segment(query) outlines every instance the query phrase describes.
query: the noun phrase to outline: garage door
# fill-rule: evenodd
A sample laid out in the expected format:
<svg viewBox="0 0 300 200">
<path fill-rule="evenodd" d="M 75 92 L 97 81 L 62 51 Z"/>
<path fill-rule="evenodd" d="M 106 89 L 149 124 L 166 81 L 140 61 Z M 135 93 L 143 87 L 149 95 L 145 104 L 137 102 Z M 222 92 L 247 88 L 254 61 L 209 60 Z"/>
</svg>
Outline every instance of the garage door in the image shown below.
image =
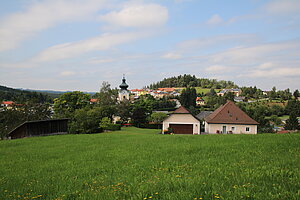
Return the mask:
<svg viewBox="0 0 300 200">
<path fill-rule="evenodd" d="M 170 124 L 169 127 L 173 129 L 174 134 L 193 134 L 193 124 Z"/>
</svg>

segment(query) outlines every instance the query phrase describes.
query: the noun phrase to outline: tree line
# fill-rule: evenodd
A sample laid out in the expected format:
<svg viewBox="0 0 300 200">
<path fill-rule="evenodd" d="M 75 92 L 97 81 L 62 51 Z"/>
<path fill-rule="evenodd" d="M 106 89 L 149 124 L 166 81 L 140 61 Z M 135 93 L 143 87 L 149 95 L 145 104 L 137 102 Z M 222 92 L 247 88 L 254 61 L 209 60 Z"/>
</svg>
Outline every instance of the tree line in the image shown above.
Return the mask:
<svg viewBox="0 0 300 200">
<path fill-rule="evenodd" d="M 238 86 L 234 83 L 235 82 L 221 80 L 219 81 L 215 79 L 199 78 L 198 79 L 195 75 L 183 74 L 185 75 L 181 75 L 168 78 L 164 78 L 163 80 L 156 83 L 153 83 L 146 87 L 150 89 L 155 89 L 168 87 L 193 87 L 212 88 L 216 89 L 227 88 L 234 88 Z"/>
<path fill-rule="evenodd" d="M 22 90 L 16 89 L 11 88 L 3 86 L 0 86 L 0 102 L 5 101 L 13 101 L 16 103 L 20 104 L 37 103 L 48 103 L 52 102 L 53 99 L 48 95 L 46 94 L 35 92 Z"/>
</svg>

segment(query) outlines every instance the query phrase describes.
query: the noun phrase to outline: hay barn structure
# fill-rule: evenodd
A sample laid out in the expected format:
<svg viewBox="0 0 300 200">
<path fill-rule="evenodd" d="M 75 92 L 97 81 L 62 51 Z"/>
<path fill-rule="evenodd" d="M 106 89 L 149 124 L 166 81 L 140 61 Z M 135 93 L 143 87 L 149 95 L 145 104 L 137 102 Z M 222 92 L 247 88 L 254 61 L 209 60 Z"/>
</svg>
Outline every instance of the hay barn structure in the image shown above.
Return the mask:
<svg viewBox="0 0 300 200">
<path fill-rule="evenodd" d="M 47 120 L 31 121 L 25 122 L 17 127 L 8 134 L 8 138 L 10 139 L 14 139 L 27 137 L 40 136 L 51 135 L 62 134 L 66 134 L 68 130 L 68 119 L 50 119 L 52 120 Z"/>
</svg>

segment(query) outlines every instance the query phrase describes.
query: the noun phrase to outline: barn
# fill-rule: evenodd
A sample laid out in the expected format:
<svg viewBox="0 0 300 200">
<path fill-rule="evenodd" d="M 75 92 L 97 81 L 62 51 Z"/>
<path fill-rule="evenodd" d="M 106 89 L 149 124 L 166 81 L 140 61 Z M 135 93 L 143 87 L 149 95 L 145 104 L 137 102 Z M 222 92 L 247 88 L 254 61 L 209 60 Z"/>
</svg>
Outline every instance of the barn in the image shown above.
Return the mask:
<svg viewBox="0 0 300 200">
<path fill-rule="evenodd" d="M 27 121 L 20 125 L 13 130 L 8 134 L 8 138 L 10 139 L 14 139 L 27 137 L 38 136 L 49 135 L 62 134 L 66 134 L 68 130 L 68 119 L 52 119 L 50 120 L 29 121 Z"/>
<path fill-rule="evenodd" d="M 200 121 L 188 111 L 185 107 L 182 106 L 177 109 L 168 117 L 163 121 L 163 128 L 162 133 L 163 133 L 170 128 L 174 134 L 200 134 Z"/>
</svg>

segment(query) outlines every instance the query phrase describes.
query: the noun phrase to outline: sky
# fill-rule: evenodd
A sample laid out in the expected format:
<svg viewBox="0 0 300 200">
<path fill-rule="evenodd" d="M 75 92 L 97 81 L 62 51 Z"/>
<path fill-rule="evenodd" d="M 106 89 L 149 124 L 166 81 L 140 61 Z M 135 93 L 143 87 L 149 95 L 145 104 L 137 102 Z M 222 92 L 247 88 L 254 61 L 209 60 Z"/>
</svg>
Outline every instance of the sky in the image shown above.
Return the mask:
<svg viewBox="0 0 300 200">
<path fill-rule="evenodd" d="M 293 91 L 300 88 L 300 0 L 229 0 L 223 1 L 213 0 L 67 0 L 0 0 L 0 85 L 18 88 L 72 91 L 76 90 L 94 92 L 99 90 L 103 81 L 109 82 L 113 88 L 120 85 L 124 73 L 130 89 L 140 88 L 169 77 L 187 74 L 194 75 L 199 78 L 206 78 L 232 81 L 241 86 L 256 86 L 264 90 L 270 90 L 273 86 L 281 90 L 289 88 Z"/>
</svg>

